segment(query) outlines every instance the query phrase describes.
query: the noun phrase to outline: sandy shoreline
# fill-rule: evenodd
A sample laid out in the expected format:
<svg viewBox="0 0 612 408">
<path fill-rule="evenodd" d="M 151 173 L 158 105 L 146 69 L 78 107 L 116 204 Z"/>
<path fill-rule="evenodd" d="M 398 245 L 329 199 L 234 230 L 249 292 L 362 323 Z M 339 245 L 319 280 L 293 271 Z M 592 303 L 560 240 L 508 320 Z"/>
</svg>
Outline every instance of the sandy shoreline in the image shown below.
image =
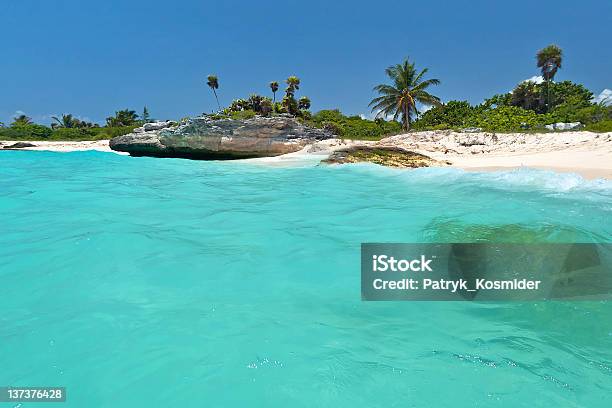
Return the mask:
<svg viewBox="0 0 612 408">
<path fill-rule="evenodd" d="M 9 146 L 15 143 L 29 143 L 35 145 L 34 147 L 28 147 L 13 150 L 51 151 L 58 152 L 87 151 L 92 150 L 106 152 L 111 152 L 120 154 L 124 153 L 112 151 L 109 146 L 109 140 L 98 140 L 94 141 L 0 141 L 0 149 L 4 150 L 4 146 Z"/>
<path fill-rule="evenodd" d="M 589 179 L 598 178 L 612 179 L 612 133 L 570 132 L 538 134 L 521 134 L 459 133 L 446 131 L 418 132 L 388 137 L 378 142 L 356 141 L 334 139 L 319 142 L 298 152 L 279 156 L 247 160 L 251 162 L 266 165 L 281 166 L 304 165 L 322 160 L 335 150 L 360 145 L 379 146 L 395 146 L 423 154 L 440 161 L 449 162 L 451 166 L 471 171 L 502 171 L 525 167 L 575 173 Z M 97 141 L 40 141 L 28 142 L 37 146 L 20 149 L 25 150 L 64 152 L 93 150 L 123 154 L 110 149 L 107 139 Z M 0 141 L 0 148 L 16 143 L 12 141 Z"/>
<path fill-rule="evenodd" d="M 461 133 L 445 131 L 420 132 L 404 135 L 393 136 L 379 141 L 380 145 L 397 146 L 429 156 L 437 160 L 450 162 L 452 166 L 471 171 L 501 171 L 525 167 L 575 173 L 589 179 L 598 178 L 612 179 L 612 133 L 570 132 L 535 134 L 521 134 Z"/>
</svg>

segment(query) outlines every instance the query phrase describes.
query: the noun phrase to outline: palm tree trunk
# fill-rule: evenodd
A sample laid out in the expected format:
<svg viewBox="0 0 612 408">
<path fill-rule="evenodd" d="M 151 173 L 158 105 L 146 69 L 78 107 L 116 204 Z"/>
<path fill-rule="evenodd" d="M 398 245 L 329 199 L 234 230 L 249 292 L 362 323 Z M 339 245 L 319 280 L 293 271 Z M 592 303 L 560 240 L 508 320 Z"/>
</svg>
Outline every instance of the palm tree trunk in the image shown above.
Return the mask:
<svg viewBox="0 0 612 408">
<path fill-rule="evenodd" d="M 404 104 L 404 130 L 407 131 L 409 130 L 409 122 L 408 105 L 406 104 Z"/>
<path fill-rule="evenodd" d="M 216 95 L 216 91 L 213 87 L 213 91 L 218 105 L 218 110 L 221 111 L 221 109 L 217 94 Z"/>
<path fill-rule="evenodd" d="M 549 86 L 549 82 L 547 79 L 546 84 L 546 105 L 546 112 L 547 114 L 550 110 L 550 99 Z"/>
<path fill-rule="evenodd" d="M 275 96 L 275 92 L 273 92 L 273 112 L 276 113 L 276 109 Z"/>
</svg>

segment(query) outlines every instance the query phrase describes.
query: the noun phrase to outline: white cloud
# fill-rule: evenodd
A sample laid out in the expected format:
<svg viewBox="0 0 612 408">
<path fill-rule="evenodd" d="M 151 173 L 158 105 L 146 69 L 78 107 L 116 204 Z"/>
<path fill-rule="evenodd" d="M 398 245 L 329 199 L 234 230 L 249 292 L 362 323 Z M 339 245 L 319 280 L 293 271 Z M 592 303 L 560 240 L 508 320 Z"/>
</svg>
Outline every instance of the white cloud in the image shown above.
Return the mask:
<svg viewBox="0 0 612 408">
<path fill-rule="evenodd" d="M 599 103 L 603 102 L 606 106 L 608 106 L 612 105 L 612 89 L 605 88 L 599 95 L 593 97 L 592 101 L 595 103 Z"/>
<path fill-rule="evenodd" d="M 541 76 L 533 76 L 530 78 L 526 79 L 523 81 L 521 82 L 532 82 L 536 84 L 540 84 L 544 82 L 544 78 Z"/>
<path fill-rule="evenodd" d="M 22 115 L 26 115 L 27 116 L 25 112 L 21 110 L 16 110 L 12 117 L 14 119 Z"/>
<path fill-rule="evenodd" d="M 433 105 L 421 105 L 419 109 L 419 113 L 421 114 L 424 113 L 433 108 Z"/>
</svg>

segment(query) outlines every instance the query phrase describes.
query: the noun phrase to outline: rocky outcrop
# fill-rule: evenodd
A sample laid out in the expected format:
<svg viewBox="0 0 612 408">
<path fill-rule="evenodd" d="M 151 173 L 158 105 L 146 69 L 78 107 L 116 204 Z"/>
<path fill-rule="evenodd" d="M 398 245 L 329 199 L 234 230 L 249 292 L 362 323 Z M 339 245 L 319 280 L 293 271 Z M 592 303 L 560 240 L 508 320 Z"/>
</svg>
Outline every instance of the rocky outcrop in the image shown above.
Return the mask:
<svg viewBox="0 0 612 408">
<path fill-rule="evenodd" d="M 355 146 L 337 150 L 332 153 L 323 163 L 336 164 L 367 162 L 391 167 L 408 168 L 413 168 L 448 165 L 448 163 L 435 160 L 425 155 L 395 147 L 369 146 Z"/>
<path fill-rule="evenodd" d="M 32 147 L 36 147 L 36 145 L 31 143 L 25 142 L 18 142 L 10 145 L 4 146 L 3 145 L 3 149 L 20 149 Z"/>
<path fill-rule="evenodd" d="M 179 125 L 174 122 L 158 122 L 136 129 L 133 133 L 111 139 L 109 146 L 114 150 L 129 153 L 134 156 L 175 157 L 210 160 L 225 159 L 236 159 L 274 156 L 295 152 L 316 141 L 333 138 L 331 133 L 324 130 L 307 127 L 291 117 L 259 117 L 243 120 L 221 119 L 212 119 L 208 117 L 197 117 Z"/>
</svg>

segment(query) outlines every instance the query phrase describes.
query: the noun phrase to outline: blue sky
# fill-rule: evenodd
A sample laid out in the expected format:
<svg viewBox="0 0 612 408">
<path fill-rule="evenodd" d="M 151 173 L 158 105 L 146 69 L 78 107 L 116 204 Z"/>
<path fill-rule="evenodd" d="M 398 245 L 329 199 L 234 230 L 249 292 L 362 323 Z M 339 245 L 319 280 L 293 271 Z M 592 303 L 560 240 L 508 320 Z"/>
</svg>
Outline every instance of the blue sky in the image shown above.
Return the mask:
<svg viewBox="0 0 612 408">
<path fill-rule="evenodd" d="M 443 82 L 432 92 L 446 100 L 464 98 L 475 104 L 493 94 L 510 90 L 517 82 L 538 74 L 534 57 L 538 49 L 555 42 L 565 50 L 564 66 L 556 78 L 583 83 L 596 94 L 612 86 L 612 54 L 609 41 L 612 24 L 612 4 L 609 0 L 555 1 L 492 0 L 440 1 L 257 1 L 55 0 L 3 0 L 0 10 L 0 121 L 8 122 L 18 110 L 45 124 L 53 114 L 70 113 L 99 122 L 116 110 L 127 107 L 140 111 L 145 104 L 156 119 L 177 118 L 210 111 L 217 105 L 204 80 L 208 73 L 219 75 L 221 103 L 256 92 L 268 95 L 268 83 L 295 74 L 303 80 L 299 94 L 311 97 L 313 110 L 336 107 L 349 114 L 367 113 L 373 86 L 385 81 L 384 68 L 408 56 Z"/>
</svg>

